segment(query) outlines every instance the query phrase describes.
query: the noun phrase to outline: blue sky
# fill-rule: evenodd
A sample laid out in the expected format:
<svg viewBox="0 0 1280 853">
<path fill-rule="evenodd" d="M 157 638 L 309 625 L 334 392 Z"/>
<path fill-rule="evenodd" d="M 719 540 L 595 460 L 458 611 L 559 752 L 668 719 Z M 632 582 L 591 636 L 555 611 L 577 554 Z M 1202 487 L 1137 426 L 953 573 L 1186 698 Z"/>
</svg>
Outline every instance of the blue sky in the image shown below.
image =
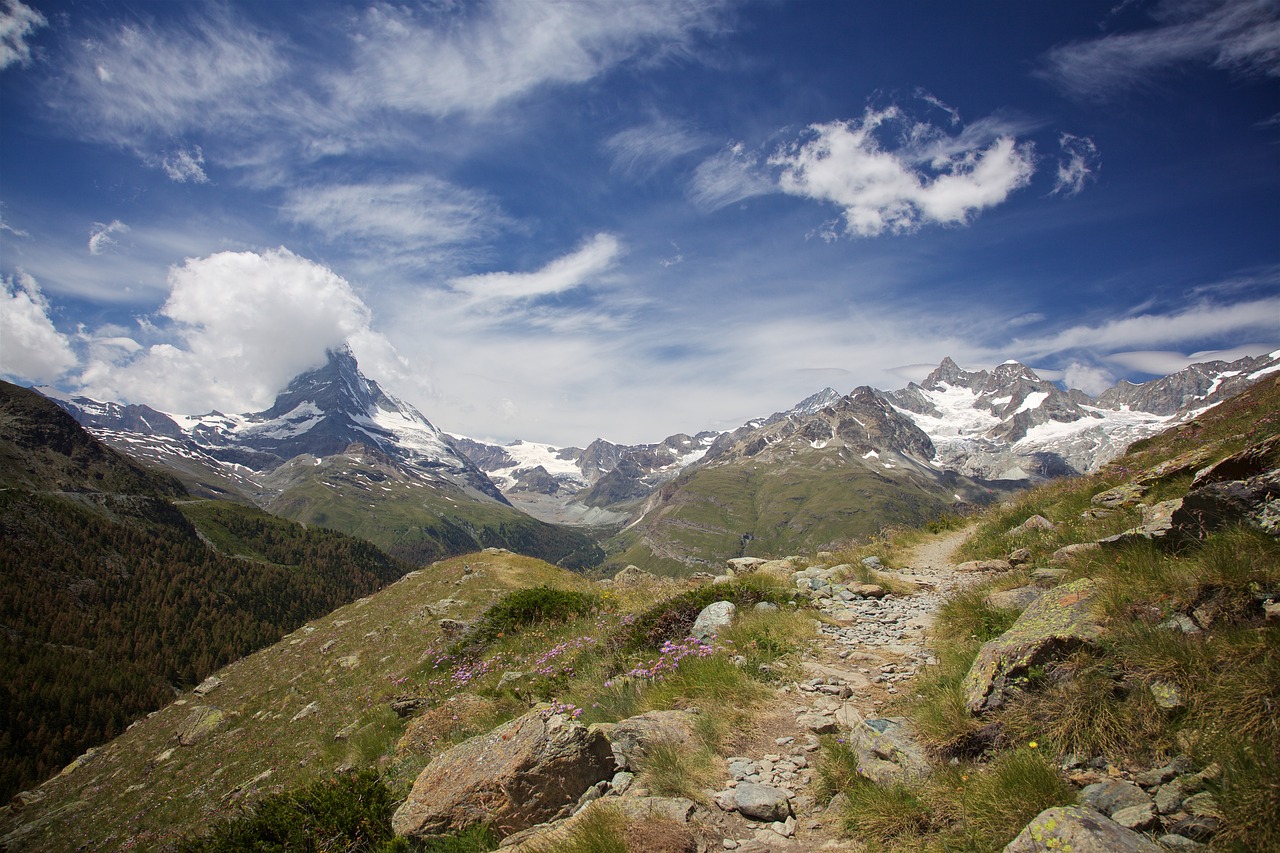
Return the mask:
<svg viewBox="0 0 1280 853">
<path fill-rule="evenodd" d="M 1212 356 L 1234 358 L 1280 348 L 1280 10 L 1274 2 L 860 2 L 691 0 L 447 2 L 59 2 L 0 0 L 0 375 L 187 413 L 263 409 L 287 380 L 348 339 L 368 373 L 453 433 L 582 445 L 598 436 L 621 442 L 654 441 L 674 432 L 727 427 L 788 406 L 825 386 L 898 388 L 948 355 L 972 369 L 1014 358 L 1092 394 L 1121 377 L 1139 381 Z"/>
</svg>

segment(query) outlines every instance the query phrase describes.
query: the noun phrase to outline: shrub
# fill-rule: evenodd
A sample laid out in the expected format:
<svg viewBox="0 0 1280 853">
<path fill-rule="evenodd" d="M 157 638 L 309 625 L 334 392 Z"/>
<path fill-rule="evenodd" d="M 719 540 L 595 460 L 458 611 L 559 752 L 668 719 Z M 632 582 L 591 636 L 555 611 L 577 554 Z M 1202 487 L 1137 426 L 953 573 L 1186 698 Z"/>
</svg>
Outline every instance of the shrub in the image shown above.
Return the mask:
<svg viewBox="0 0 1280 853">
<path fill-rule="evenodd" d="M 284 850 L 317 851 L 336 849 L 371 851 L 394 837 L 389 824 L 396 805 L 386 786 L 375 772 L 363 771 L 318 781 L 298 790 L 266 797 L 243 815 L 219 823 L 208 837 L 191 840 L 181 847 L 185 851 L 204 851 L 208 853 L 238 853 L 249 850 L 264 851 Z"/>
<path fill-rule="evenodd" d="M 488 645 L 499 637 L 537 623 L 565 621 L 591 612 L 598 604 L 598 599 L 587 593 L 541 586 L 516 590 L 506 595 L 489 608 L 460 642 L 459 646 L 474 650 Z"/>
</svg>

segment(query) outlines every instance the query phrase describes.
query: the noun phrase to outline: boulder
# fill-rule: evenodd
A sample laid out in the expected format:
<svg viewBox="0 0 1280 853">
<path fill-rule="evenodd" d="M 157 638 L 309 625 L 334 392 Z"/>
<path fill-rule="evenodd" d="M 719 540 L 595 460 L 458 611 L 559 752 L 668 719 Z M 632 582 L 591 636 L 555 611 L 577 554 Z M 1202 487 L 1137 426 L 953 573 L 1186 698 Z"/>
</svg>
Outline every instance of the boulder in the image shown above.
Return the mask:
<svg viewBox="0 0 1280 853">
<path fill-rule="evenodd" d="M 226 713 L 221 709 L 211 706 L 195 706 L 179 726 L 176 736 L 179 743 L 184 746 L 191 746 L 204 740 L 225 726 L 227 722 Z"/>
<path fill-rule="evenodd" d="M 1011 552 L 1007 558 L 1009 563 L 1015 567 L 1030 563 L 1032 559 L 1032 554 L 1030 550 L 1026 548 L 1018 548 Z"/>
<path fill-rule="evenodd" d="M 192 691 L 197 695 L 203 696 L 221 687 L 223 684 L 222 680 L 215 675 L 210 675 L 196 687 Z"/>
<path fill-rule="evenodd" d="M 769 562 L 769 561 L 763 558 L 755 557 L 740 557 L 727 560 L 728 566 L 737 574 L 747 574 L 755 571 L 761 566 Z"/>
<path fill-rule="evenodd" d="M 1044 517 L 1037 514 L 1028 518 L 1014 529 L 1015 531 L 1028 532 L 1038 530 L 1052 530 L 1056 528 L 1056 524 Z"/>
<path fill-rule="evenodd" d="M 1047 592 L 1028 607 L 1006 633 L 984 645 L 963 683 L 966 706 L 971 713 L 977 714 L 1002 706 L 1007 691 L 1030 667 L 1046 663 L 1098 638 L 1102 627 L 1093 620 L 1089 610 L 1094 590 L 1093 580 L 1082 578 Z"/>
<path fill-rule="evenodd" d="M 1183 504 L 1183 499 L 1174 499 L 1142 507 L 1143 523 L 1138 526 L 1117 534 L 1098 540 L 1101 545 L 1120 545 L 1143 539 L 1162 539 L 1169 536 L 1175 526 L 1174 517 Z"/>
<path fill-rule="evenodd" d="M 1109 816 L 1128 808 L 1152 804 L 1152 798 L 1138 786 L 1122 780 L 1108 779 L 1085 787 L 1080 793 L 1080 803 Z"/>
<path fill-rule="evenodd" d="M 850 729 L 846 742 L 856 752 L 858 773 L 881 785 L 909 782 L 928 775 L 930 768 L 923 749 L 915 739 L 913 727 L 904 717 L 861 720 Z"/>
<path fill-rule="evenodd" d="M 790 803 L 785 791 L 771 786 L 748 782 L 741 782 L 734 790 L 734 803 L 739 813 L 746 817 L 761 821 L 784 821 L 791 813 Z"/>
<path fill-rule="evenodd" d="M 528 828 L 504 839 L 501 849 L 505 853 L 542 853 L 562 849 L 570 843 L 580 824 L 595 817 L 602 809 L 615 816 L 625 835 L 627 849 L 645 850 L 654 853 L 697 853 L 697 841 L 686 825 L 695 809 L 695 803 L 684 798 L 648 797 L 607 798 L 596 801 L 569 818 Z"/>
<path fill-rule="evenodd" d="M 871 599 L 879 599 L 884 598 L 887 594 L 886 590 L 879 585 L 866 583 L 852 583 L 847 585 L 847 591 L 854 596 L 858 598 Z"/>
<path fill-rule="evenodd" d="M 985 596 L 984 600 L 989 606 L 997 608 L 1022 610 L 1038 599 L 1045 591 L 1038 586 L 1030 585 L 1012 589 L 992 592 Z"/>
<path fill-rule="evenodd" d="M 1054 551 L 1050 558 L 1050 562 L 1054 564 L 1058 564 L 1070 561 L 1082 554 L 1098 550 L 1102 547 L 1096 542 L 1089 542 L 1087 543 L 1075 543 L 1064 546 Z"/>
<path fill-rule="evenodd" d="M 1091 503 L 1097 507 L 1111 509 L 1135 505 L 1147 491 L 1146 486 L 1136 483 L 1128 483 L 1104 491 L 1094 495 L 1091 499 Z"/>
<path fill-rule="evenodd" d="M 641 569 L 634 565 L 629 565 L 615 573 L 613 580 L 615 586 L 622 586 L 626 587 L 655 582 L 658 578 L 653 574 Z"/>
<path fill-rule="evenodd" d="M 1117 824 L 1102 814 L 1087 807 L 1077 806 L 1049 808 L 1041 813 L 1012 841 L 1004 849 L 1004 853 L 1042 853 L 1047 850 L 1068 850 L 1074 853 L 1160 853 L 1160 848 L 1144 836 Z"/>
<path fill-rule="evenodd" d="M 713 638 L 724 628 L 732 623 L 737 608 L 731 601 L 717 601 L 707 606 L 699 613 L 690 632 L 690 636 L 704 641 Z"/>
<path fill-rule="evenodd" d="M 608 739 L 563 715 L 549 715 L 545 709 L 536 709 L 481 736 L 465 741 L 434 758 L 418 777 L 407 800 L 395 813 L 391 824 L 396 834 L 413 838 L 458 831 L 479 823 L 487 823 L 504 836 L 567 813 L 587 788 L 614 775 L 615 767 Z"/>
<path fill-rule="evenodd" d="M 646 749 L 658 743 L 693 749 L 696 744 L 695 715 L 689 711 L 675 710 L 665 710 L 648 712 L 613 724 L 600 724 L 592 727 L 592 732 L 598 732 L 608 739 L 618 770 L 635 770 L 642 762 Z"/>
</svg>

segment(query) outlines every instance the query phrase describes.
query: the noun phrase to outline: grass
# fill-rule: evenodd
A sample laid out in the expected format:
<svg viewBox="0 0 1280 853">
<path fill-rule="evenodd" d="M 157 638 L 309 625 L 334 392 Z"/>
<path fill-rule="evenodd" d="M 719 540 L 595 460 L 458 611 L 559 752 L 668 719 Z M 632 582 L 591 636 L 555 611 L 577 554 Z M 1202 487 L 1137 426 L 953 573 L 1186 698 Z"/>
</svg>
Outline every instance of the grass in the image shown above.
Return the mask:
<svg viewBox="0 0 1280 853">
<path fill-rule="evenodd" d="M 818 770 L 821 793 L 829 798 L 843 793 L 841 817 L 847 834 L 889 850 L 997 851 L 1005 846 L 1035 816 L 1048 807 L 1075 803 L 1075 790 L 1059 774 L 1050 758 L 1037 748 L 1026 746 L 1002 752 L 986 764 L 969 762 L 936 768 L 931 776 L 911 784 L 878 785 L 858 773 L 855 749 L 830 737 L 824 740 Z"/>
</svg>

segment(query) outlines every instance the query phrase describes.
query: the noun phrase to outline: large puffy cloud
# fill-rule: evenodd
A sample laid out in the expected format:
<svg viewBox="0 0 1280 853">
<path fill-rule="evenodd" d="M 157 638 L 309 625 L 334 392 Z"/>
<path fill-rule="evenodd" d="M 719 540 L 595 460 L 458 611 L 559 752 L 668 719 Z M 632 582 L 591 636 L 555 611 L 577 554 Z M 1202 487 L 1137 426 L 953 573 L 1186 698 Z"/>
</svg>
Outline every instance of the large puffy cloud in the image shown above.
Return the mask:
<svg viewBox="0 0 1280 853">
<path fill-rule="evenodd" d="M 6 0 L 0 11 L 0 71 L 14 64 L 23 65 L 31 60 L 31 48 L 28 41 L 34 32 L 47 24 L 47 20 L 37 11 L 24 4 L 19 0 Z"/>
<path fill-rule="evenodd" d="M 1028 184 L 1035 167 L 1031 144 L 1017 142 L 1013 136 L 1002 134 L 986 140 L 971 131 L 955 137 L 939 134 L 934 127 L 907 122 L 904 143 L 891 151 L 882 144 L 876 131 L 905 121 L 900 109 L 892 107 L 880 111 L 868 109 L 862 118 L 812 125 L 806 139 L 783 147 L 768 162 L 781 170 L 779 185 L 785 193 L 835 203 L 843 209 L 846 230 L 857 237 L 911 231 L 926 223 L 965 223 L 973 213 L 1005 201 L 1012 192 Z"/>
<path fill-rule="evenodd" d="M 1183 64 L 1203 63 L 1241 75 L 1280 76 L 1280 7 L 1272 0 L 1174 0 L 1158 5 L 1155 26 L 1135 32 L 1113 34 L 1056 48 L 1048 54 L 1043 74 L 1078 96 L 1108 96 L 1151 80 L 1152 75 Z"/>
<path fill-rule="evenodd" d="M 84 393 L 100 398 L 142 402 L 175 412 L 203 412 L 212 408 L 233 412 L 264 408 L 296 374 L 323 363 L 325 351 L 351 339 L 358 355 L 368 349 L 380 363 L 393 362 L 391 348 L 371 327 L 371 311 L 344 278 L 325 267 L 280 248 L 264 252 L 225 252 L 189 261 L 170 270 L 168 281 L 171 291 L 155 327 L 141 329 L 146 336 L 167 338 L 130 353 L 127 347 L 100 348 L 80 379 Z"/>
<path fill-rule="evenodd" d="M 55 328 L 49 316 L 49 305 L 34 278 L 21 271 L 14 276 L 3 279 L 3 293 L 0 303 L 0 373 L 26 381 L 39 382 L 52 382 L 76 365 L 76 357 L 67 338 Z"/>
</svg>

